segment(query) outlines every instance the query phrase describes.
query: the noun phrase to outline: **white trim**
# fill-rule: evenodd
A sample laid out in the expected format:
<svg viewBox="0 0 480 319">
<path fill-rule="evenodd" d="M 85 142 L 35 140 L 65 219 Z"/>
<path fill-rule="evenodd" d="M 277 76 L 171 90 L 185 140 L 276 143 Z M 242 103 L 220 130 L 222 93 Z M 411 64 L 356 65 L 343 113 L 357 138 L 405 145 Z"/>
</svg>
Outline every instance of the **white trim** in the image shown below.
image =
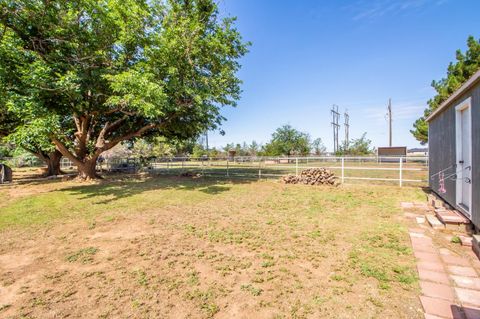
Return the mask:
<svg viewBox="0 0 480 319">
<path fill-rule="evenodd" d="M 463 156 L 462 143 L 462 121 L 461 112 L 468 109 L 470 121 L 470 135 L 469 139 L 470 143 L 470 154 L 469 163 L 471 167 L 471 173 L 473 170 L 473 164 L 472 157 L 473 149 L 472 126 L 472 109 L 471 96 L 461 102 L 455 106 L 455 121 L 456 127 L 455 131 L 456 139 L 456 162 L 458 166 L 460 160 Z M 460 202 L 460 198 L 462 197 L 463 179 L 463 166 L 458 174 L 462 174 L 459 176 L 457 176 L 456 183 L 456 203 L 458 208 L 465 213 L 471 218 L 473 209 L 472 210 L 473 200 L 472 193 L 473 185 L 470 185 L 469 197 L 470 199 L 468 210 L 463 207 Z"/>
</svg>

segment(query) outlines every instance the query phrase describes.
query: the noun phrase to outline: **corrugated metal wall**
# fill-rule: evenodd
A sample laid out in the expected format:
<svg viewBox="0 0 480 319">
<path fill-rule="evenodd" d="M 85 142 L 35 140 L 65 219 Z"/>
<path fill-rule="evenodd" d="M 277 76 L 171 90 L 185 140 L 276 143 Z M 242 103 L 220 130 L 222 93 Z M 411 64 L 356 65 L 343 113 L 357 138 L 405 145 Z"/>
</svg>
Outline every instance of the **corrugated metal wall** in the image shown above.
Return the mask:
<svg viewBox="0 0 480 319">
<path fill-rule="evenodd" d="M 456 129 L 455 106 L 468 97 L 472 97 L 472 164 L 473 168 L 472 173 L 472 221 L 480 229 L 480 83 L 477 83 L 475 87 L 467 91 L 451 103 L 449 107 L 429 122 L 429 184 L 432 190 L 436 193 L 452 206 L 456 206 L 456 181 L 451 179 L 445 180 L 445 193 L 441 193 L 440 176 L 438 173 L 444 170 L 445 177 L 455 172 L 455 169 L 451 167 L 457 162 L 456 155 Z"/>
</svg>

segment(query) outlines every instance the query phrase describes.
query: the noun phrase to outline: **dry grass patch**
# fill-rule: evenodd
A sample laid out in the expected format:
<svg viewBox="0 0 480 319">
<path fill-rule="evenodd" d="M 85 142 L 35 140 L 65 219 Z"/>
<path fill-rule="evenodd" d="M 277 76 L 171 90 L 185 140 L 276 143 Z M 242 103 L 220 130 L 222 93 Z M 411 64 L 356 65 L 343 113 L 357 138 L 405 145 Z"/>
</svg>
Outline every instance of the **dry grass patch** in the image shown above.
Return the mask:
<svg viewBox="0 0 480 319">
<path fill-rule="evenodd" d="M 344 186 L 337 188 L 284 185 L 273 182 L 248 182 L 234 183 L 210 179 L 168 178 L 143 179 L 108 180 L 99 184 L 79 184 L 59 182 L 48 192 L 35 192 L 41 185 L 25 185 L 33 195 L 16 198 L 3 207 L 0 214 L 0 301 L 0 317 L 21 317 L 42 318 L 48 316 L 98 318 L 211 318 L 320 318 L 418 318 L 422 316 L 417 298 L 418 288 L 407 232 L 399 206 L 400 201 L 413 201 L 422 199 L 421 189 L 357 185 Z M 4 187 L 0 194 L 12 191 Z"/>
</svg>

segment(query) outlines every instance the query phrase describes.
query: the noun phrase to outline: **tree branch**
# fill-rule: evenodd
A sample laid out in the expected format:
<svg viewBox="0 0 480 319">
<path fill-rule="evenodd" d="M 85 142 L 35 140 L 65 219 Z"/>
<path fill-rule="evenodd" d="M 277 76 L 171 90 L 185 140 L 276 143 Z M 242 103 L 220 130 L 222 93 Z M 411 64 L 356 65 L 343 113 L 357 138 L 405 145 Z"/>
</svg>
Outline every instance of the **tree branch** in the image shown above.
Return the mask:
<svg viewBox="0 0 480 319">
<path fill-rule="evenodd" d="M 159 124 L 150 124 L 145 126 L 144 126 L 138 130 L 116 138 L 111 141 L 104 143 L 101 147 L 97 147 L 97 149 L 94 154 L 95 157 L 97 157 L 103 152 L 108 150 L 112 148 L 119 143 L 126 140 L 130 139 L 134 137 L 138 137 L 142 136 L 142 134 L 149 130 L 160 126 Z"/>
<path fill-rule="evenodd" d="M 62 142 L 55 137 L 52 137 L 52 141 L 56 146 L 57 148 L 62 154 L 63 155 L 73 162 L 75 165 L 80 166 L 78 165 L 83 165 L 83 162 L 80 160 L 74 155 L 68 149 Z"/>
</svg>

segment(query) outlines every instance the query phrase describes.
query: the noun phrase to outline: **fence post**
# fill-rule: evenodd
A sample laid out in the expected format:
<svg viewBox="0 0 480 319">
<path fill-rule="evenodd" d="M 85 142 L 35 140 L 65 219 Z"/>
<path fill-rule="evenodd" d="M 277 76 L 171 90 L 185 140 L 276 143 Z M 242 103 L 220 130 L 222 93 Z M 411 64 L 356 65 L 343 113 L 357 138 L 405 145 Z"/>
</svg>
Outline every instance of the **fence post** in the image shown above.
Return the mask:
<svg viewBox="0 0 480 319">
<path fill-rule="evenodd" d="M 296 157 L 296 176 L 298 176 L 298 157 Z"/>
<path fill-rule="evenodd" d="M 229 160 L 227 157 L 227 177 L 229 177 Z"/>
<path fill-rule="evenodd" d="M 344 157 L 342 157 L 341 160 L 341 181 L 343 185 L 345 177 L 344 168 Z"/>
<path fill-rule="evenodd" d="M 402 180 L 403 176 L 402 175 L 403 161 L 402 157 L 400 157 L 399 162 L 399 186 L 402 187 Z"/>
<path fill-rule="evenodd" d="M 261 178 L 261 158 L 259 161 L 259 171 L 258 176 L 260 180 Z"/>
</svg>

